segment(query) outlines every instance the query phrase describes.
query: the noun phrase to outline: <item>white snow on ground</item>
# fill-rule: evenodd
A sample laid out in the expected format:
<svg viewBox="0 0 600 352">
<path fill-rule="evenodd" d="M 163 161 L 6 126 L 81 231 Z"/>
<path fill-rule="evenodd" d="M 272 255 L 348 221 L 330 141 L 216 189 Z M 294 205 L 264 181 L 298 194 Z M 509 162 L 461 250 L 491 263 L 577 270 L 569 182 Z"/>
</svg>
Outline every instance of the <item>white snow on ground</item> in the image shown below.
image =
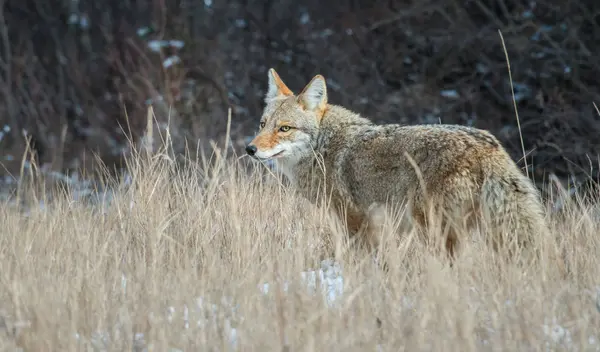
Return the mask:
<svg viewBox="0 0 600 352">
<path fill-rule="evenodd" d="M 176 64 L 181 62 L 181 60 L 178 56 L 174 55 L 165 59 L 163 63 L 163 66 L 166 68 L 170 67 Z"/>
<path fill-rule="evenodd" d="M 329 306 L 333 305 L 337 298 L 343 295 L 344 289 L 344 282 L 340 265 L 332 260 L 324 260 L 321 264 L 321 269 L 301 272 L 300 276 L 302 280 L 307 286 L 310 291 L 314 294 L 316 289 L 320 286 L 322 290 L 321 294 L 323 294 Z M 270 287 L 270 283 L 265 283 L 259 288 L 264 294 L 268 294 Z M 288 291 L 289 283 L 285 282 L 283 287 L 284 293 Z"/>
<path fill-rule="evenodd" d="M 0 129 L 0 143 L 4 137 L 4 135 L 9 133 L 11 131 L 10 126 L 6 125 L 5 125 L 1 131 Z"/>
<path fill-rule="evenodd" d="M 150 50 L 154 52 L 161 52 L 161 48 L 171 47 L 176 49 L 180 49 L 184 47 L 184 42 L 180 40 L 152 40 L 147 43 Z"/>
</svg>

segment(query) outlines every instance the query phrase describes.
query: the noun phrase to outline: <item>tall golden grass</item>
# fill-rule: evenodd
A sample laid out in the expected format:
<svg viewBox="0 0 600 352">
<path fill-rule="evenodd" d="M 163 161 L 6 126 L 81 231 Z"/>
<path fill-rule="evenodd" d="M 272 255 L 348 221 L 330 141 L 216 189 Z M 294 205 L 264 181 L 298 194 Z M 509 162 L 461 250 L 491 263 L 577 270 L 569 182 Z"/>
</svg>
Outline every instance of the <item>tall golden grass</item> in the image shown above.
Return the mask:
<svg viewBox="0 0 600 352">
<path fill-rule="evenodd" d="M 518 267 L 498 261 L 498 253 L 476 241 L 465 241 L 452 267 L 445 256 L 432 250 L 410 232 L 398 235 L 391 217 L 385 224 L 387 238 L 382 253 L 390 270 L 384 272 L 371 256 L 349 244 L 345 231 L 328 212 L 307 202 L 281 183 L 278 175 L 217 150 L 210 157 L 177 162 L 166 152 L 136 154 L 128 163 L 128 179 L 106 178 L 106 191 L 95 191 L 94 201 L 76 198 L 71 188 L 42 189 L 39 182 L 21 184 L 18 207 L 11 199 L 0 205 L 0 347 L 8 351 L 172 351 L 477 351 L 600 350 L 600 310 L 597 291 L 600 286 L 600 250 L 599 219 L 600 201 L 584 203 L 562 191 L 547 201 L 550 223 L 571 270 L 565 279 L 548 267 Z M 564 203 L 558 211 L 551 209 L 559 197 Z M 338 289 L 325 295 L 330 285 Z M 315 284 L 306 283 L 317 277 Z"/>
</svg>

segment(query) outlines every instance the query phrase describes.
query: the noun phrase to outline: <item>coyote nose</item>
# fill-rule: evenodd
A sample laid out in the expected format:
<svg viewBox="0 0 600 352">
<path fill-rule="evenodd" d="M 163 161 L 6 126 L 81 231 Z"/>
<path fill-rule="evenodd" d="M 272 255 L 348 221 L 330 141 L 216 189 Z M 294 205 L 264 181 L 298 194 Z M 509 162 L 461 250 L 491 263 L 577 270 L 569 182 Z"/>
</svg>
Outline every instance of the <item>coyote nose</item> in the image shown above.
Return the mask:
<svg viewBox="0 0 600 352">
<path fill-rule="evenodd" d="M 247 145 L 245 149 L 248 155 L 252 156 L 256 153 L 257 149 L 255 145 Z"/>
</svg>

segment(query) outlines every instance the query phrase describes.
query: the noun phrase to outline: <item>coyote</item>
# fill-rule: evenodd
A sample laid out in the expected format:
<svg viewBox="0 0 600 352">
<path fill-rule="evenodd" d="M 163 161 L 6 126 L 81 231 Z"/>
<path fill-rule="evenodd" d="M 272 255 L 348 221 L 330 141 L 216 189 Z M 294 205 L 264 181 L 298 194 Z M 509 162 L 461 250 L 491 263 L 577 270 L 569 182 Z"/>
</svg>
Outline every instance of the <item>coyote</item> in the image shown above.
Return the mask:
<svg viewBox="0 0 600 352">
<path fill-rule="evenodd" d="M 487 131 L 464 126 L 443 124 L 404 126 L 396 124 L 378 125 L 343 107 L 328 103 L 326 80 L 322 75 L 316 75 L 297 96 L 286 86 L 274 69 L 268 71 L 268 87 L 259 132 L 244 150 L 253 158 L 262 161 L 272 160 L 296 189 L 313 203 L 317 201 L 321 192 L 326 191 L 333 207 L 352 235 L 360 234 L 365 244 L 371 247 L 378 245 L 376 216 L 383 205 L 393 202 L 406 205 L 414 224 L 421 228 L 426 227 L 429 209 L 440 209 L 446 215 L 441 222 L 445 231 L 441 242 L 451 256 L 462 237 L 453 219 L 470 229 L 481 219 L 495 230 L 510 234 L 516 243 L 531 247 L 533 238 L 550 235 L 538 190 L 521 171 L 496 138 Z M 495 232 L 494 247 L 503 242 L 500 232 Z"/>
</svg>

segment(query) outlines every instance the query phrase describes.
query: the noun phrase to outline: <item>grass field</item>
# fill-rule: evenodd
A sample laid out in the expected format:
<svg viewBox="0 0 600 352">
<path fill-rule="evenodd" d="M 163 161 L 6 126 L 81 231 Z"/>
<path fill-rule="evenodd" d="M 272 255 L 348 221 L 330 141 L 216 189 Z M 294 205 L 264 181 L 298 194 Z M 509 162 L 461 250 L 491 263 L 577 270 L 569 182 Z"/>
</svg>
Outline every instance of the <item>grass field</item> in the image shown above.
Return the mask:
<svg viewBox="0 0 600 352">
<path fill-rule="evenodd" d="M 390 268 L 385 274 L 370 256 L 348 244 L 345 232 L 327 212 L 304 201 L 278 182 L 274 175 L 259 168 L 248 171 L 234 158 L 191 161 L 182 166 L 159 154 L 152 158 L 136 157 L 129 166 L 129 179 L 111 183 L 112 193 L 98 193 L 98 202 L 75 200 L 71 191 L 52 191 L 55 197 L 25 211 L 14 206 L 14 199 L 0 204 L 0 346 L 2 351 L 211 351 L 491 351 L 600 350 L 600 245 L 599 226 L 600 202 L 566 201 L 558 212 L 550 209 L 566 192 L 548 200 L 551 225 L 569 264 L 570 274 L 564 279 L 547 267 L 520 268 L 499 262 L 496 253 L 475 241 L 467 242 L 452 268 L 444 257 L 430 250 L 410 232 L 386 242 L 382 253 Z M 21 204 L 39 204 L 43 194 L 29 187 L 19 194 Z M 394 227 L 391 221 L 385 234 L 392 234 Z"/>
</svg>

